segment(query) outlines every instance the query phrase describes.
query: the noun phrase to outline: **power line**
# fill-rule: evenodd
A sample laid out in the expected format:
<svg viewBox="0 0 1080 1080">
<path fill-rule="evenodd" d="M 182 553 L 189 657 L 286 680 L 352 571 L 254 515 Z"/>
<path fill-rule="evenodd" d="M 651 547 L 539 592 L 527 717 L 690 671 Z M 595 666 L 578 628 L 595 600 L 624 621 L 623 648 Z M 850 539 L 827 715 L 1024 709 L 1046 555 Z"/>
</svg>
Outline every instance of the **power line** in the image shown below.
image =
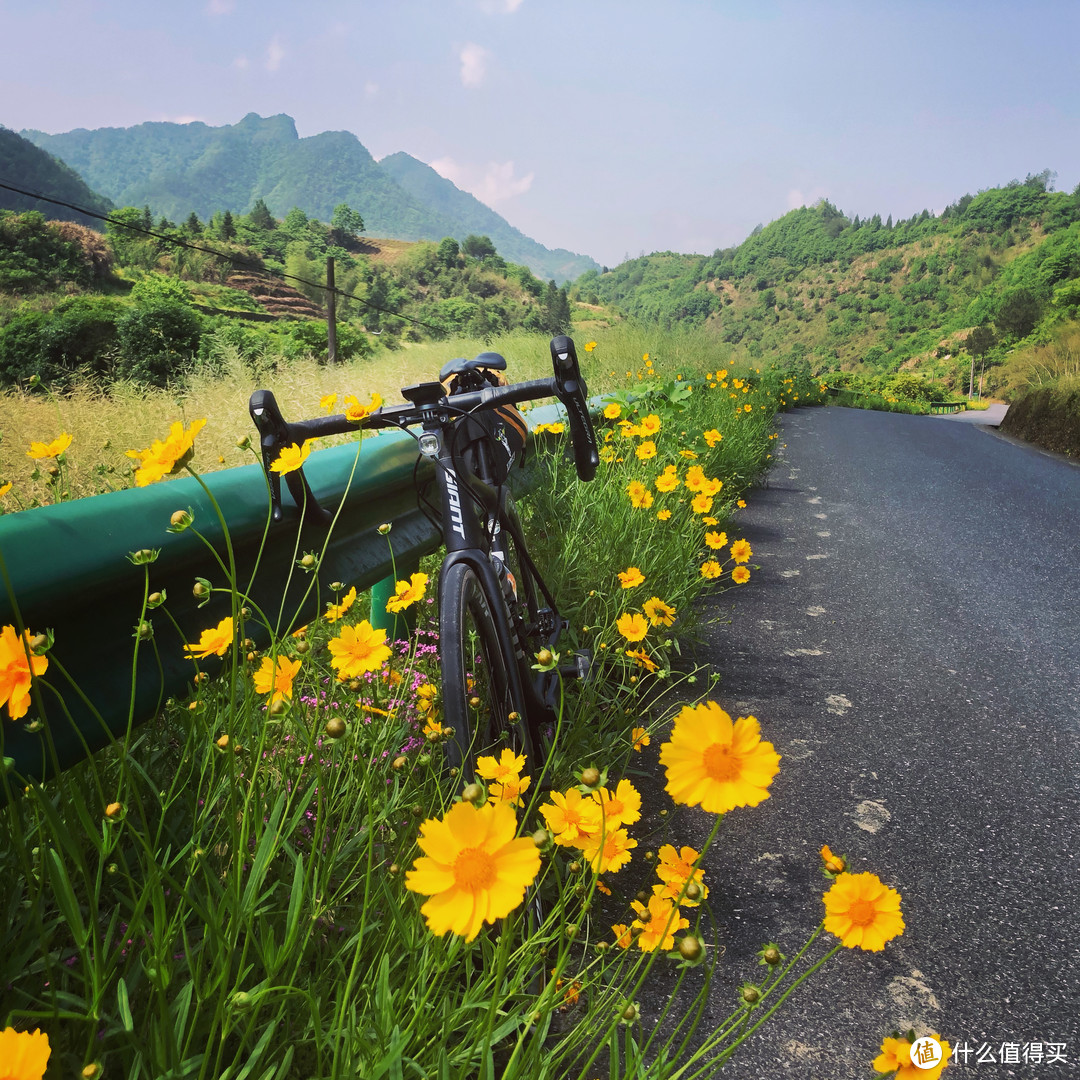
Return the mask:
<svg viewBox="0 0 1080 1080">
<path fill-rule="evenodd" d="M 143 234 L 168 243 L 194 251 L 208 254 L 226 260 L 236 268 L 264 274 L 269 277 L 296 282 L 355 301 L 370 309 L 382 314 L 423 326 L 438 333 L 446 333 L 446 328 L 425 322 L 419 319 L 380 307 L 355 294 L 283 272 L 276 272 L 235 255 L 197 244 L 147 228 L 129 223 L 75 204 L 16 186 L 0 179 L 0 188 L 66 208 L 126 230 Z"/>
</svg>

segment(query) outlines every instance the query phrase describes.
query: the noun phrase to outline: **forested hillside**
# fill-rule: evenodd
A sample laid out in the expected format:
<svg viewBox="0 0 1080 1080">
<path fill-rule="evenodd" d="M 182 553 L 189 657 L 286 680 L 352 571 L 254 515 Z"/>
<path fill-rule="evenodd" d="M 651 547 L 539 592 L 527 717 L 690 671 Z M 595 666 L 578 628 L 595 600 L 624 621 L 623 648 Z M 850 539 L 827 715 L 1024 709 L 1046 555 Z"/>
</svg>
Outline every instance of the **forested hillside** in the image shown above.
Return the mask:
<svg viewBox="0 0 1080 1080">
<path fill-rule="evenodd" d="M 106 213 L 113 208 L 109 200 L 93 191 L 74 170 L 61 161 L 14 132 L 0 126 L 0 178 L 26 190 L 47 193 L 56 199 L 100 213 Z M 76 222 L 85 225 L 93 224 L 95 219 L 66 207 L 0 188 L 0 210 L 39 211 L 50 218 Z"/>
<path fill-rule="evenodd" d="M 193 212 L 204 220 L 219 212 L 249 213 L 259 199 L 280 219 L 294 208 L 327 222 L 338 204 L 346 203 L 358 209 L 370 234 L 406 240 L 438 240 L 449 235 L 461 241 L 469 234 L 489 235 L 499 250 L 543 276 L 561 282 L 597 265 L 593 260 L 561 249 L 553 252 L 513 228 L 502 217 L 407 155 L 397 155 L 387 164 L 377 163 L 353 133 L 337 130 L 300 139 L 291 116 L 280 115 L 264 118 L 250 112 L 237 124 L 213 128 L 203 123 L 146 123 L 128 128 L 79 129 L 55 135 L 29 130 L 22 135 L 65 162 L 118 205 L 150 206 L 153 214 L 181 221 Z"/>
<path fill-rule="evenodd" d="M 739 355 L 808 364 L 816 370 L 916 371 L 967 388 L 973 355 L 993 386 L 1006 377 L 997 367 L 1009 356 L 1049 342 L 1076 318 L 1080 304 L 1080 189 L 1072 194 L 1051 191 L 1049 172 L 961 198 L 936 216 L 925 210 L 905 221 L 849 218 L 827 201 L 796 210 L 754 233 L 742 245 L 703 256 L 662 253 L 635 259 L 605 273 L 588 272 L 576 280 L 570 295 L 585 302 L 609 305 L 626 315 L 669 325 L 681 322 L 704 324 Z"/>
</svg>

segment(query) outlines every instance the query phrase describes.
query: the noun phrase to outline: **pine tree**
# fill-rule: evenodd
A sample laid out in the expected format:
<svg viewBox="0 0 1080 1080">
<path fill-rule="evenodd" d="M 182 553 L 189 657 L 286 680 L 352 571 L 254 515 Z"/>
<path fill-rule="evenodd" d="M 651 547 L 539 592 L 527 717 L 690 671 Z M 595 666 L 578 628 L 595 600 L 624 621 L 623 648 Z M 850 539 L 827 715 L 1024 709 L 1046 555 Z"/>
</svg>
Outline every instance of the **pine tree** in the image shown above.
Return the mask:
<svg viewBox="0 0 1080 1080">
<path fill-rule="evenodd" d="M 249 223 L 258 229 L 271 230 L 277 227 L 277 222 L 269 210 L 263 199 L 259 198 L 254 203 L 247 217 Z"/>
<path fill-rule="evenodd" d="M 203 226 L 197 214 L 193 210 L 186 220 L 184 226 L 184 231 L 191 236 L 200 236 L 203 231 Z"/>
<path fill-rule="evenodd" d="M 223 240 L 233 240 L 236 236 L 236 227 L 230 210 L 226 210 L 222 216 L 220 228 L 220 235 Z"/>
</svg>

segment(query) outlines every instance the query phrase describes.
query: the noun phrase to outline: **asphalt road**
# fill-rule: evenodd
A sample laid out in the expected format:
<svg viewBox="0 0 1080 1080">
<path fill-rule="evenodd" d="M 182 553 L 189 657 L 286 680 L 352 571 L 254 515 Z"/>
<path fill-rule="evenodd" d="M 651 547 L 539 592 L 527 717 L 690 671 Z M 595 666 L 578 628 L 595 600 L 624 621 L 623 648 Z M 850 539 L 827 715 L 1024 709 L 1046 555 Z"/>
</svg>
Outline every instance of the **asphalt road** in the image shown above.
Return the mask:
<svg viewBox="0 0 1080 1080">
<path fill-rule="evenodd" d="M 770 939 L 792 953 L 823 915 L 818 850 L 823 843 L 851 857 L 851 870 L 872 870 L 902 894 L 906 931 L 878 954 L 846 950 L 790 999 L 786 1010 L 750 1039 L 723 1077 L 864 1080 L 884 1035 L 910 1026 L 939 1032 L 962 1049 L 946 1076 L 1064 1078 L 1080 1076 L 1080 767 L 1080 468 L 969 423 L 830 407 L 796 410 L 782 418 L 779 459 L 765 487 L 752 494 L 737 531 L 753 544 L 753 581 L 712 601 L 697 658 L 722 676 L 715 696 L 733 715 L 754 714 L 783 758 L 767 802 L 728 814 L 705 868 L 725 954 L 709 1007 L 715 1022 L 728 1014 L 740 983 L 760 976 L 755 950 Z M 675 827 L 683 843 L 702 841 L 712 820 L 700 811 L 680 811 Z"/>
</svg>

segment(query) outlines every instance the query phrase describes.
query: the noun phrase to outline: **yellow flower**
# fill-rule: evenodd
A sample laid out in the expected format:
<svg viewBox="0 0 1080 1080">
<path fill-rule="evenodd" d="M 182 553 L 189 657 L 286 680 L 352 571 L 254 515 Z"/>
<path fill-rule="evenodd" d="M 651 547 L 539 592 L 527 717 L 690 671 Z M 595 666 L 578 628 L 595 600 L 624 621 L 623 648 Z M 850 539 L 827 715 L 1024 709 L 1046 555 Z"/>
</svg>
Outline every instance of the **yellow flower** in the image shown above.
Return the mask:
<svg viewBox="0 0 1080 1080">
<path fill-rule="evenodd" d="M 639 481 L 634 480 L 630 482 L 627 488 L 631 503 L 634 508 L 643 508 L 647 509 L 652 506 L 653 496 Z"/>
<path fill-rule="evenodd" d="M 625 590 L 641 584 L 646 580 L 639 568 L 632 566 L 617 574 L 620 581 L 621 587 Z"/>
<path fill-rule="evenodd" d="M 736 505 L 740 508 L 745 508 L 746 504 L 745 500 L 739 498 Z"/>
<path fill-rule="evenodd" d="M 688 468 L 685 478 L 685 485 L 687 489 L 692 492 L 700 492 L 704 484 L 706 479 L 702 466 L 694 465 Z"/>
<path fill-rule="evenodd" d="M 8 481 L 0 487 L 0 498 L 7 494 L 12 488 L 14 482 Z"/>
<path fill-rule="evenodd" d="M 625 828 L 605 827 L 603 831 L 586 838 L 582 847 L 583 854 L 595 874 L 616 873 L 631 861 L 630 851 L 638 846 L 638 841 L 630 837 Z"/>
<path fill-rule="evenodd" d="M 321 397 L 319 401 L 319 406 L 328 413 L 332 412 L 337 402 L 337 397 L 336 393 L 331 393 Z"/>
<path fill-rule="evenodd" d="M 601 808 L 601 820 L 605 829 L 610 830 L 620 826 L 632 825 L 640 819 L 641 796 L 629 780 L 624 778 L 619 781 L 614 795 L 606 787 L 594 792 L 592 798 Z"/>
<path fill-rule="evenodd" d="M 823 898 L 826 910 L 824 925 L 826 931 L 839 937 L 845 948 L 860 948 L 867 951 L 880 951 L 889 940 L 903 933 L 904 922 L 900 909 L 901 897 L 896 890 L 884 885 L 874 873 L 865 872 L 856 874 L 842 873 L 837 876 L 832 886 Z"/>
<path fill-rule="evenodd" d="M 614 450 L 609 446 L 605 446 L 599 450 L 599 454 L 600 460 L 608 464 L 609 464 L 614 460 L 615 454 Z"/>
<path fill-rule="evenodd" d="M 234 625 L 232 617 L 224 617 L 216 627 L 201 631 L 199 643 L 185 644 L 184 648 L 191 657 L 204 659 L 212 655 L 223 656 L 234 642 Z"/>
<path fill-rule="evenodd" d="M 716 702 L 708 701 L 693 707 L 685 705 L 675 719 L 670 741 L 661 746 L 660 763 L 666 767 L 668 792 L 677 804 L 700 805 L 708 813 L 724 813 L 738 806 L 756 806 L 769 796 L 768 788 L 779 769 L 780 757 L 770 743 L 761 741 L 759 722 L 752 716 L 738 718 L 735 722 Z"/>
<path fill-rule="evenodd" d="M 48 1063 L 51 1052 L 48 1035 L 36 1029 L 32 1032 L 18 1030 L 8 1026 L 0 1034 L 0 1075 L 5 1080 L 42 1080 Z"/>
<path fill-rule="evenodd" d="M 630 927 L 621 923 L 612 925 L 612 931 L 614 932 L 617 946 L 624 950 L 629 948 L 633 941 L 633 936 Z"/>
<path fill-rule="evenodd" d="M 426 720 L 422 732 L 425 736 L 430 735 L 439 738 L 449 733 L 451 729 L 441 724 L 442 723 L 431 715 Z M 365 711 L 371 711 L 369 706 Z"/>
<path fill-rule="evenodd" d="M 663 509 L 657 512 L 657 519 L 661 521 L 666 521 L 672 516 L 672 512 L 668 509 Z"/>
<path fill-rule="evenodd" d="M 28 630 L 19 638 L 13 625 L 6 625 L 0 633 L 0 706 L 7 703 L 9 719 L 17 720 L 24 716 L 29 708 L 32 677 L 43 675 L 48 666 L 48 658 L 44 656 L 34 656 L 30 650 L 31 635 Z"/>
<path fill-rule="evenodd" d="M 654 895 L 650 900 L 647 908 L 637 900 L 630 902 L 637 915 L 631 926 L 641 928 L 642 932 L 637 938 L 637 943 L 642 950 L 648 952 L 658 949 L 669 950 L 673 948 L 675 932 L 689 927 L 689 920 L 680 916 L 678 910 L 671 901 Z"/>
<path fill-rule="evenodd" d="M 681 456 L 690 459 L 695 459 L 699 456 L 693 451 L 688 449 L 681 449 L 679 452 Z"/>
<path fill-rule="evenodd" d="M 749 569 L 744 566 L 736 566 L 731 573 L 732 579 L 735 584 L 743 584 L 749 581 L 751 576 Z"/>
<path fill-rule="evenodd" d="M 644 617 L 639 614 L 624 613 L 617 619 L 616 626 L 619 633 L 630 641 L 635 642 L 643 640 L 648 633 L 648 625 Z"/>
<path fill-rule="evenodd" d="M 68 447 L 72 441 L 72 436 L 67 433 L 63 433 L 50 443 L 46 444 L 32 440 L 30 449 L 27 453 L 32 459 L 39 460 L 59 457 Z"/>
<path fill-rule="evenodd" d="M 587 352 L 591 352 L 597 347 L 597 343 L 594 341 L 590 341 L 584 344 L 583 349 Z"/>
<path fill-rule="evenodd" d="M 896 1074 L 894 1080 L 938 1080 L 952 1054 L 950 1044 L 935 1033 L 930 1036 L 941 1047 L 941 1060 L 935 1065 L 919 1065 L 912 1061 L 913 1044 L 904 1039 L 887 1038 L 883 1041 L 880 1054 L 872 1063 L 876 1072 L 887 1074 Z"/>
<path fill-rule="evenodd" d="M 705 561 L 702 565 L 700 571 L 702 577 L 710 580 L 721 576 L 722 570 L 720 565 L 717 560 L 710 559 Z"/>
<path fill-rule="evenodd" d="M 702 523 L 707 526 L 715 526 L 719 523 L 717 519 L 711 516 L 702 516 Z"/>
<path fill-rule="evenodd" d="M 701 889 L 701 896 L 696 900 L 690 900 L 684 896 L 680 902 L 681 906 L 694 907 L 708 897 L 708 889 L 703 882 L 703 868 L 695 868 L 694 864 L 700 856 L 696 850 L 688 846 L 684 846 L 677 852 L 673 845 L 665 844 L 658 851 L 658 860 L 656 871 L 663 885 L 656 889 L 656 895 L 666 899 L 677 900 L 687 882 L 692 881 Z"/>
<path fill-rule="evenodd" d="M 392 649 L 385 644 L 386 630 L 375 630 L 366 619 L 356 626 L 344 626 L 339 636 L 330 640 L 328 646 L 331 656 L 331 664 L 337 670 L 339 680 L 346 680 L 377 669 L 391 656 Z"/>
<path fill-rule="evenodd" d="M 635 450 L 635 454 L 639 460 L 644 461 L 650 459 L 656 455 L 656 448 L 655 443 L 651 440 L 647 440 L 640 443 Z"/>
<path fill-rule="evenodd" d="M 135 474 L 136 487 L 145 487 L 184 467 L 193 455 L 193 439 L 206 423 L 206 419 L 193 421 L 186 433 L 181 422 L 174 422 L 171 426 L 169 435 L 164 442 L 155 440 L 148 449 L 142 451 L 126 450 L 126 456 L 141 462 Z"/>
<path fill-rule="evenodd" d="M 731 557 L 737 563 L 744 563 L 748 562 L 752 555 L 750 543 L 743 538 L 734 542 L 731 547 Z"/>
<path fill-rule="evenodd" d="M 658 597 L 654 596 L 647 601 L 643 606 L 644 613 L 652 625 L 669 627 L 673 625 L 676 612 L 675 608 L 667 604 Z"/>
<path fill-rule="evenodd" d="M 618 427 L 622 436 L 626 438 L 631 438 L 636 437 L 639 433 L 637 426 L 627 419 L 619 420 Z"/>
<path fill-rule="evenodd" d="M 692 510 L 697 514 L 706 514 L 712 509 L 713 497 L 702 492 L 695 496 L 691 503 Z"/>
<path fill-rule="evenodd" d="M 644 649 L 634 650 L 626 649 L 625 655 L 634 660 L 638 666 L 646 668 L 649 672 L 653 672 L 657 670 L 658 666 L 652 659 Z"/>
<path fill-rule="evenodd" d="M 650 359 L 650 354 L 646 352 L 646 353 L 643 354 L 643 362 L 648 363 L 649 363 Z"/>
<path fill-rule="evenodd" d="M 747 413 L 752 412 L 753 406 L 749 403 L 745 403 L 742 408 Z"/>
<path fill-rule="evenodd" d="M 550 796 L 551 802 L 540 807 L 540 811 L 553 835 L 555 843 L 560 846 L 579 846 L 579 842 L 600 829 L 600 806 L 589 797 L 584 796 L 578 788 L 572 788 L 563 794 L 553 791 Z"/>
<path fill-rule="evenodd" d="M 423 597 L 428 581 L 428 575 L 421 573 L 415 573 L 410 576 L 410 581 L 396 581 L 395 586 L 395 595 L 386 601 L 386 612 L 397 613 L 417 602 Z"/>
<path fill-rule="evenodd" d="M 507 747 L 502 749 L 499 760 L 490 755 L 481 756 L 477 759 L 476 772 L 482 778 L 502 783 L 519 777 L 525 766 L 526 760 L 526 755 L 516 755 L 511 748 Z"/>
<path fill-rule="evenodd" d="M 828 845 L 824 845 L 821 849 L 820 852 L 824 865 L 824 869 L 831 874 L 837 874 L 845 871 L 846 865 L 844 858 L 834 855 Z"/>
<path fill-rule="evenodd" d="M 618 418 L 621 414 L 622 410 L 621 406 L 617 403 L 611 401 L 604 409 L 603 414 L 605 418 L 613 420 Z"/>
<path fill-rule="evenodd" d="M 530 776 L 519 777 L 515 776 L 503 782 L 493 782 L 490 786 L 490 794 L 499 800 L 510 804 L 519 807 L 523 806 L 522 793 L 530 786 L 531 780 Z"/>
<path fill-rule="evenodd" d="M 727 534 L 724 532 L 716 532 L 711 530 L 706 532 L 705 537 L 705 541 L 708 547 L 714 550 L 722 549 L 727 543 Z"/>
<path fill-rule="evenodd" d="M 324 617 L 326 621 L 332 623 L 337 621 L 344 616 L 357 600 L 357 592 L 354 585 L 344 596 L 339 604 L 328 603 L 326 612 Z"/>
<path fill-rule="evenodd" d="M 547 431 L 554 434 L 560 434 L 565 432 L 565 425 L 561 422 L 556 422 L 545 425 Z"/>
<path fill-rule="evenodd" d="M 676 472 L 672 468 L 672 472 L 667 470 L 655 479 L 655 486 L 658 491 L 666 493 L 671 491 L 678 487 L 680 482 Z"/>
<path fill-rule="evenodd" d="M 653 436 L 659 433 L 661 429 L 661 419 L 655 414 L 650 414 L 640 420 L 638 427 L 639 434 L 643 436 Z"/>
<path fill-rule="evenodd" d="M 464 802 L 455 804 L 442 820 L 430 819 L 422 823 L 418 844 L 423 853 L 406 876 L 406 889 L 429 896 L 421 908 L 429 930 L 438 936 L 451 931 L 472 942 L 484 925 L 510 914 L 521 902 L 540 869 L 540 854 L 530 837 L 516 837 L 516 817 L 509 803 L 491 800 L 480 807 Z"/>
<path fill-rule="evenodd" d="M 345 413 L 346 419 L 352 422 L 360 422 L 381 407 L 383 398 L 377 393 L 372 393 L 370 404 L 364 405 L 353 395 L 346 396 L 344 400 L 347 407 Z"/>
<path fill-rule="evenodd" d="M 277 656 L 276 661 L 269 657 L 263 657 L 259 670 L 254 673 L 254 686 L 257 693 L 262 694 L 272 693 L 270 705 L 282 699 L 291 700 L 294 680 L 301 666 L 301 660 L 292 660 L 284 656 Z"/>
<path fill-rule="evenodd" d="M 707 478 L 704 482 L 701 488 L 701 493 L 710 496 L 715 496 L 723 487 L 723 482 L 715 478 Z"/>
<path fill-rule="evenodd" d="M 642 727 L 634 727 L 631 733 L 633 748 L 636 752 L 641 752 L 644 747 L 650 744 L 651 738 L 646 729 Z"/>
<path fill-rule="evenodd" d="M 276 460 L 271 465 L 271 470 L 284 475 L 300 469 L 310 454 L 314 440 L 305 440 L 303 447 L 293 444 L 283 448 Z"/>
<path fill-rule="evenodd" d="M 703 432 L 703 437 L 707 445 L 711 448 L 715 447 L 723 438 L 722 434 L 716 429 L 711 429 Z"/>
</svg>

